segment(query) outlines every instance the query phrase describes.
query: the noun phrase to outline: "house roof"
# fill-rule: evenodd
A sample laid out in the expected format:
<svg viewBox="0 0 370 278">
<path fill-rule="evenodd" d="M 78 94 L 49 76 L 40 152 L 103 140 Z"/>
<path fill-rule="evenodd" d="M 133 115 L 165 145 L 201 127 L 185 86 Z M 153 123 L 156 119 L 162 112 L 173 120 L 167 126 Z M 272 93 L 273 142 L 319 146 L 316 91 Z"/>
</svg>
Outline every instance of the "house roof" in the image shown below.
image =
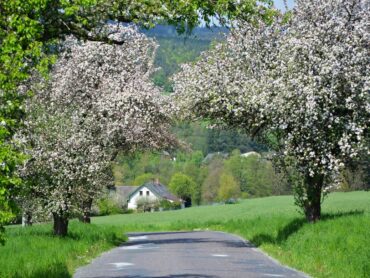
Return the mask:
<svg viewBox="0 0 370 278">
<path fill-rule="evenodd" d="M 152 182 L 148 182 L 138 187 L 136 190 L 132 191 L 128 197 L 129 200 L 133 194 L 134 195 L 137 192 L 144 187 L 148 188 L 153 194 L 160 198 L 161 198 L 173 201 L 181 201 L 180 199 L 168 191 L 167 187 L 164 185 L 158 182 L 156 182 L 150 181 Z"/>
<path fill-rule="evenodd" d="M 115 189 L 116 193 L 124 199 L 128 199 L 131 193 L 140 187 L 138 186 L 116 186 Z"/>
</svg>

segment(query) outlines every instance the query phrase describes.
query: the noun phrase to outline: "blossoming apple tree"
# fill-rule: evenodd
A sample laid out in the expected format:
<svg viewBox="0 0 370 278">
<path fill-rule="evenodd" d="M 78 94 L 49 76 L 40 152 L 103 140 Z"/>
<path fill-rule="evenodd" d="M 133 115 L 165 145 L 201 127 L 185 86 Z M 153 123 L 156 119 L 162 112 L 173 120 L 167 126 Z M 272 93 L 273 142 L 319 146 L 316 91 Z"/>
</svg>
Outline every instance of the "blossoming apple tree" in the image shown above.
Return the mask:
<svg viewBox="0 0 370 278">
<path fill-rule="evenodd" d="M 118 151 L 130 152 L 140 148 L 167 148 L 175 145 L 175 141 L 169 132 L 171 111 L 166 99 L 152 83 L 149 76 L 153 69 L 153 58 L 156 48 L 155 42 L 139 32 L 133 27 L 125 27 L 116 24 L 103 32 L 117 40 L 121 40 L 123 44 L 111 44 L 87 41 L 83 42 L 70 38 L 64 44 L 60 57 L 52 69 L 49 80 L 40 84 L 38 89 L 34 88 L 37 93 L 28 103 L 25 138 L 28 146 L 29 159 L 23 170 L 23 177 L 29 182 L 43 209 L 49 211 L 54 217 L 54 234 L 66 235 L 69 217 L 77 211 L 88 217 L 92 201 L 112 180 L 109 170 L 111 161 Z M 33 87 L 38 82 L 32 81 Z"/>
<path fill-rule="evenodd" d="M 292 168 L 298 173 L 299 181 L 296 185 L 296 202 L 303 210 L 308 221 L 314 222 L 320 219 L 322 194 L 328 186 L 334 183 L 340 171 L 348 162 L 356 160 L 362 155 L 368 155 L 370 107 L 369 99 L 370 15 L 368 2 L 364 0 L 331 0 L 327 1 L 299 0 L 290 15 L 277 16 L 272 24 L 266 24 L 258 20 L 252 23 L 240 21 L 234 23 L 234 27 L 226 42 L 218 45 L 212 50 L 204 54 L 200 60 L 194 64 L 184 65 L 181 72 L 174 77 L 176 96 L 184 112 L 190 111 L 198 117 L 210 119 L 217 123 L 230 125 L 264 137 L 268 137 L 285 169 Z"/>
</svg>

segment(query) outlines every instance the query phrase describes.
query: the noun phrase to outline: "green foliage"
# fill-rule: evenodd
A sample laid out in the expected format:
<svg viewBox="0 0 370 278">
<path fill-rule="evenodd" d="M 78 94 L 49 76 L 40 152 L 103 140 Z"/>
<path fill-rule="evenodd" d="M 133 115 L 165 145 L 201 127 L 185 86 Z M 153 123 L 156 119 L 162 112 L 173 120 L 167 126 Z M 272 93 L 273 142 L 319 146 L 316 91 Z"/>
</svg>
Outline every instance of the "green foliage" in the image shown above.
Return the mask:
<svg viewBox="0 0 370 278">
<path fill-rule="evenodd" d="M 154 174 L 150 173 L 145 173 L 136 177 L 132 183 L 132 185 L 136 186 L 140 186 L 147 182 L 148 182 L 155 179 L 157 177 Z"/>
<path fill-rule="evenodd" d="M 250 196 L 256 197 L 263 196 L 287 194 L 291 193 L 289 182 L 285 179 L 283 175 L 276 172 L 271 161 L 263 158 L 258 154 L 254 154 L 252 153 L 247 156 L 241 156 L 239 151 L 235 149 L 229 159 L 225 161 L 225 169 L 231 173 L 236 179 L 240 183 L 241 191 L 246 193 Z"/>
<path fill-rule="evenodd" d="M 240 186 L 233 176 L 227 173 L 223 173 L 220 177 L 220 186 L 218 192 L 218 199 L 222 201 L 226 201 L 230 199 L 235 199 L 239 197 L 240 195 Z"/>
<path fill-rule="evenodd" d="M 207 153 L 218 152 L 225 152 L 229 153 L 236 149 L 239 149 L 241 153 L 253 151 L 259 152 L 268 151 L 267 147 L 254 141 L 244 133 L 238 131 L 233 129 L 209 129 L 207 136 L 207 142 L 208 146 Z"/>
<path fill-rule="evenodd" d="M 293 196 L 280 196 L 243 200 L 239 203 L 231 206 L 218 205 L 194 207 L 183 210 L 144 214 L 120 215 L 94 218 L 93 223 L 104 225 L 112 225 L 123 226 L 127 232 L 132 231 L 166 231 L 204 229 L 225 231 L 239 235 L 250 241 L 267 253 L 285 264 L 305 272 L 314 277 L 367 277 L 370 266 L 369 248 L 370 244 L 370 192 L 363 192 L 337 193 L 330 194 L 323 205 L 323 221 L 313 224 L 309 224 L 296 209 Z"/>
<path fill-rule="evenodd" d="M 199 56 L 201 52 L 206 50 L 210 47 L 211 39 L 207 40 L 203 40 L 196 38 L 192 37 L 188 38 L 184 38 L 180 36 L 174 37 L 166 37 L 162 34 L 155 33 L 151 30 L 151 34 L 155 36 L 158 42 L 159 46 L 156 56 L 155 61 L 155 65 L 159 67 L 159 70 L 153 74 L 152 78 L 155 84 L 163 88 L 165 92 L 172 92 L 172 83 L 169 79 L 171 75 L 180 70 L 180 64 L 193 61 Z M 209 30 L 210 34 L 213 31 Z"/>
<path fill-rule="evenodd" d="M 159 209 L 160 205 L 159 201 L 157 199 L 153 199 L 145 197 L 141 197 L 136 201 L 137 207 L 137 211 L 140 212 L 147 212 L 157 210 Z"/>
<path fill-rule="evenodd" d="M 220 177 L 222 173 L 224 165 L 224 161 L 220 157 L 216 157 L 209 163 L 208 168 L 208 170 L 207 175 L 204 180 L 202 186 L 202 203 L 211 203 L 215 201 L 217 199 L 220 182 Z"/>
<path fill-rule="evenodd" d="M 36 65 L 39 70 L 43 73 L 47 69 L 49 58 L 42 55 L 42 49 L 43 45 L 38 41 L 42 28 L 37 20 L 28 16 L 28 13 L 33 12 L 36 18 L 44 7 L 44 1 L 2 1 L 0 4 L 0 43 L 0 243 L 4 242 L 2 233 L 3 229 L 3 224 L 11 220 L 14 215 L 15 206 L 12 200 L 11 192 L 16 191 L 16 188 L 20 185 L 20 181 L 15 173 L 16 166 L 23 160 L 23 156 L 16 147 L 16 143 L 13 139 L 14 134 L 20 125 L 20 121 L 23 116 L 22 102 L 27 95 L 27 92 L 18 93 L 17 86 L 28 77 L 29 69 Z"/>
<path fill-rule="evenodd" d="M 238 149 L 243 153 L 252 151 L 261 152 L 269 151 L 265 145 L 258 143 L 243 133 L 230 129 L 208 129 L 206 123 L 189 123 L 185 122 L 183 123 L 179 123 L 175 126 L 174 131 L 178 137 L 188 143 L 193 150 L 200 150 L 205 154 L 217 152 L 231 152 L 236 149 Z"/>
<path fill-rule="evenodd" d="M 0 277 L 22 277 L 26 278 L 37 277 L 71 277 L 78 266 L 86 264 L 100 253 L 122 243 L 127 238 L 122 234 L 123 229 L 119 227 L 90 225 L 83 224 L 73 220 L 70 224 L 70 231 L 69 235 L 63 238 L 58 238 L 52 235 L 52 228 L 50 224 L 41 224 L 26 228 L 16 227 L 10 227 L 6 229 L 7 239 L 7 244 L 1 247 L 0 258 Z"/>
<path fill-rule="evenodd" d="M 14 166 L 22 161 L 22 154 L 14 147 L 13 136 L 19 125 L 23 115 L 22 102 L 28 94 L 20 91 L 18 87 L 37 69 L 41 74 L 46 75 L 49 67 L 55 59 L 53 55 L 59 40 L 68 35 L 73 35 L 80 39 L 99 41 L 110 43 L 119 43 L 94 31 L 104 22 L 110 20 L 140 23 L 147 27 L 151 27 L 162 20 L 176 26 L 178 32 L 189 32 L 202 21 L 209 23 L 214 16 L 229 18 L 249 16 L 253 14 L 259 14 L 256 8 L 256 1 L 248 1 L 248 5 L 229 6 L 234 1 L 201 1 L 195 0 L 183 2 L 172 1 L 156 1 L 98 0 L 57 1 L 49 0 L 13 0 L 0 2 L 0 126 L 0 165 L 5 169 L 0 169 L 0 242 L 2 242 L 2 225 L 12 217 L 14 206 L 10 200 L 10 193 L 20 182 L 14 174 Z M 270 13 L 266 12 L 261 16 L 265 18 Z"/>
<path fill-rule="evenodd" d="M 164 210 L 174 210 L 181 209 L 181 203 L 179 202 L 171 202 L 167 200 L 161 200 L 159 204 L 159 207 L 163 209 Z"/>
<path fill-rule="evenodd" d="M 196 189 L 196 185 L 194 181 L 188 176 L 182 173 L 177 173 L 172 176 L 172 177 L 169 184 L 169 188 L 172 193 L 184 200 L 188 199 L 193 197 Z"/>
<path fill-rule="evenodd" d="M 110 198 L 105 198 L 101 199 L 97 202 L 97 206 L 99 211 L 99 215 L 103 216 L 106 215 L 119 214 L 124 212 L 122 206 Z"/>
</svg>

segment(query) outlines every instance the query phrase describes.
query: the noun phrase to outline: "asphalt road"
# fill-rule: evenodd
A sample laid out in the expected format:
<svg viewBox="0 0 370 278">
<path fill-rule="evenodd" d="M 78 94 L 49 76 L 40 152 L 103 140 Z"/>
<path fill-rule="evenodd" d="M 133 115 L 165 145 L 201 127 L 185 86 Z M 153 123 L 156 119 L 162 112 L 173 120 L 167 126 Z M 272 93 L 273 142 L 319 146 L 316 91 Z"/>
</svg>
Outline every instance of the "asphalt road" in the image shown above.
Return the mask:
<svg viewBox="0 0 370 278">
<path fill-rule="evenodd" d="M 76 272 L 73 278 L 108 278 L 112 277 L 139 278 L 178 278 L 182 277 L 189 278 L 202 278 L 233 277 L 237 278 L 258 277 L 309 277 L 304 274 L 283 266 L 260 251 L 238 237 L 226 233 L 205 231 L 207 232 L 176 232 L 154 233 L 137 233 L 129 235 L 129 242 L 121 246 L 103 254 L 88 265 L 80 268 Z"/>
</svg>

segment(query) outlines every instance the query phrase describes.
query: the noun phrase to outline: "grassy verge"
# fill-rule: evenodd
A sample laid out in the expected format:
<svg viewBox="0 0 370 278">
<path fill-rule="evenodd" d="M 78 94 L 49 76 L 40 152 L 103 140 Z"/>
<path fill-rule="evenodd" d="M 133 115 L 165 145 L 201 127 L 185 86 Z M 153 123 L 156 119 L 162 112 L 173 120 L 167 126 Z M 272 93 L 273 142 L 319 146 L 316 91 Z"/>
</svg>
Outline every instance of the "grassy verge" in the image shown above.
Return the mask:
<svg viewBox="0 0 370 278">
<path fill-rule="evenodd" d="M 283 263 L 305 272 L 315 277 L 370 277 L 370 192 L 332 193 L 323 204 L 323 220 L 313 225 L 306 222 L 293 204 L 293 197 L 284 196 L 245 200 L 239 204 L 197 207 L 176 211 L 110 216 L 93 218 L 93 225 L 80 224 L 76 221 L 71 222 L 69 237 L 63 238 L 52 237 L 50 224 L 33 226 L 29 228 L 9 227 L 6 233 L 8 238 L 5 246 L 0 246 L 0 277 L 71 277 L 77 266 L 85 264 L 102 252 L 115 246 L 124 240 L 122 233 L 133 231 L 168 231 L 202 229 L 219 230 L 237 234 L 249 240 L 266 252 Z"/>
<path fill-rule="evenodd" d="M 0 277 L 30 277 L 34 278 L 51 277 L 61 278 L 62 277 L 71 277 L 77 266 L 88 263 L 91 258 L 95 257 L 100 253 L 113 247 L 125 240 L 122 232 L 122 228 L 82 224 L 75 221 L 70 222 L 69 236 L 62 238 L 54 237 L 51 232 L 52 228 L 50 224 L 38 225 L 31 227 L 24 228 L 18 227 L 9 227 L 6 232 L 7 238 L 5 246 L 0 246 Z"/>
<path fill-rule="evenodd" d="M 370 277 L 370 192 L 353 192 L 349 193 L 335 193 L 330 195 L 323 205 L 323 220 L 313 225 L 306 222 L 293 204 L 293 198 L 289 196 L 273 197 L 247 200 L 235 205 L 212 206 L 198 207 L 178 211 L 125 215 L 119 215 L 95 218 L 92 222 L 103 226 L 110 225 L 121 226 L 127 231 L 159 231 L 205 229 L 220 230 L 240 235 L 249 240 L 266 252 L 283 263 L 305 272 L 315 277 Z"/>
</svg>

